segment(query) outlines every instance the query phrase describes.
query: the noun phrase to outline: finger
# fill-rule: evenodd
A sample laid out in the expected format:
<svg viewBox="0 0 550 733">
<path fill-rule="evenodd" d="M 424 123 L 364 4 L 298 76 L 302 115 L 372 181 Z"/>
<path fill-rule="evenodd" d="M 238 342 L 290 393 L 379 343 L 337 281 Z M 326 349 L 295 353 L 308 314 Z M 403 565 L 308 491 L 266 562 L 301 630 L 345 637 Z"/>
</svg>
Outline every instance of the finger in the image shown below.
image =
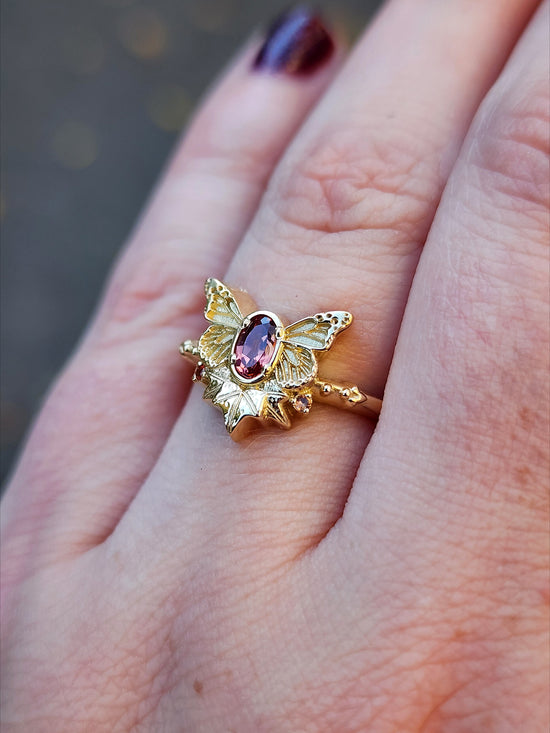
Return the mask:
<svg viewBox="0 0 550 733">
<path fill-rule="evenodd" d="M 533 724 L 533 715 L 547 708 L 544 650 L 547 649 L 549 354 L 548 294 L 550 92 L 548 87 L 548 3 L 543 4 L 491 92 L 480 107 L 444 195 L 416 274 L 386 392 L 386 402 L 377 440 L 370 445 L 345 513 L 341 536 L 360 537 L 366 552 L 392 558 L 382 571 L 398 587 L 414 576 L 424 599 L 428 588 L 431 608 L 448 609 L 453 614 L 441 648 L 453 649 L 453 659 L 459 660 L 454 688 L 459 690 L 439 712 L 452 717 L 468 690 L 461 680 L 471 679 L 475 650 L 475 688 L 486 690 L 488 698 L 480 701 L 478 718 L 468 721 L 472 730 L 498 699 L 504 701 L 502 720 L 516 720 L 515 730 Z M 459 644 L 454 636 L 457 628 L 470 628 Z M 507 675 L 497 673 L 506 658 Z"/>
<path fill-rule="evenodd" d="M 318 18 L 303 13 L 280 23 L 264 46 L 259 58 L 257 42 L 246 50 L 199 111 L 183 143 L 176 152 L 144 218 L 140 223 L 119 263 L 90 332 L 45 407 L 6 501 L 3 517 L 15 533 L 26 537 L 53 515 L 52 523 L 63 533 L 56 540 L 61 547 L 86 546 L 107 534 L 151 467 L 185 399 L 190 375 L 184 373 L 177 350 L 183 331 L 193 331 L 202 315 L 203 280 L 210 272 L 224 270 L 257 205 L 272 166 L 312 104 L 330 80 L 341 56 Z M 290 67 L 287 58 L 290 47 L 293 53 Z"/>
<path fill-rule="evenodd" d="M 498 71 L 534 3 L 521 2 L 466 3 L 456 0 L 442 4 L 394 1 L 382 12 L 280 163 L 253 224 L 231 264 L 227 279 L 247 289 L 259 306 L 276 312 L 288 323 L 322 310 L 345 309 L 354 313 L 356 322 L 332 349 L 332 376 L 361 381 L 368 391 L 381 394 L 408 288 L 448 171 L 479 100 Z M 201 403 L 199 391 L 191 397 L 155 472 L 134 505 L 137 525 L 156 514 L 162 527 L 168 522 L 181 533 L 182 512 L 209 517 L 213 532 L 239 533 L 234 542 L 246 545 L 263 537 L 270 558 L 275 557 L 274 546 L 286 557 L 294 557 L 320 539 L 340 514 L 369 434 L 369 424 L 354 416 L 320 408 L 287 434 L 260 433 L 247 445 L 230 445 L 218 415 Z M 231 519 L 237 516 L 248 523 L 246 531 Z M 190 484 L 182 488 L 182 475 Z M 207 541 L 208 532 L 197 539 Z"/>
</svg>

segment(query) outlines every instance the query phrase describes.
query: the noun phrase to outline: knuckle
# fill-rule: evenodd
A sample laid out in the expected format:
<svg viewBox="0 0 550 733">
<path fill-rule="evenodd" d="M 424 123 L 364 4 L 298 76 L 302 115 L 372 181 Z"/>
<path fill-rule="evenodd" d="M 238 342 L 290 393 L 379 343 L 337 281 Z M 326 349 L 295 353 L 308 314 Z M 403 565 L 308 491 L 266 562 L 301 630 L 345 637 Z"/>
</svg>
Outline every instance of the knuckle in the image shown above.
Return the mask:
<svg viewBox="0 0 550 733">
<path fill-rule="evenodd" d="M 188 319 L 196 316 L 203 311 L 203 294 L 201 278 L 195 278 L 194 287 L 187 286 L 193 279 L 193 271 L 199 267 L 193 267 L 192 263 L 185 264 L 180 239 L 158 242 L 153 248 L 155 253 L 138 259 L 134 266 L 122 262 L 108 289 L 104 310 L 107 316 L 101 329 L 101 341 L 108 344 L 134 338 L 138 334 L 149 334 L 154 331 L 176 328 Z"/>
<path fill-rule="evenodd" d="M 488 108 L 482 116 L 477 139 L 471 149 L 470 161 L 479 171 L 479 182 L 484 191 L 492 191 L 497 202 L 515 212 L 519 210 L 528 215 L 544 216 L 550 206 L 550 190 L 548 176 L 550 149 L 550 91 L 545 79 L 524 85 L 519 85 L 492 105 L 490 96 Z M 493 93 L 501 93 L 497 88 Z"/>
<path fill-rule="evenodd" d="M 201 175 L 248 183 L 254 186 L 264 182 L 270 172 L 273 162 L 279 151 L 279 138 L 264 124 L 258 124 L 258 107 L 249 103 L 245 96 L 241 100 L 237 97 L 224 107 L 223 115 L 217 105 L 208 105 L 199 112 L 174 160 L 175 170 L 191 170 Z M 262 121 L 266 110 L 262 109 Z"/>
<path fill-rule="evenodd" d="M 227 131 L 220 133 L 220 125 L 209 128 L 203 132 L 199 144 L 193 139 L 194 148 L 191 155 L 187 147 L 183 147 L 181 153 L 175 158 L 173 166 L 175 171 L 184 171 L 206 179 L 221 179 L 254 187 L 266 181 L 270 171 L 274 154 L 259 133 L 261 128 L 252 131 L 235 145 L 234 135 L 227 140 Z"/>
<path fill-rule="evenodd" d="M 283 223 L 306 231 L 331 235 L 352 232 L 378 230 L 395 232 L 398 244 L 405 248 L 407 243 L 416 249 L 423 236 L 428 212 L 432 210 L 440 189 L 439 167 L 434 161 L 434 154 L 422 149 L 417 140 L 407 133 L 396 135 L 351 125 L 346 128 L 335 128 L 323 131 L 300 156 L 298 160 L 278 172 L 267 194 L 267 203 Z"/>
<path fill-rule="evenodd" d="M 156 306 L 175 292 L 181 283 L 181 277 L 169 258 L 155 258 L 146 258 L 131 274 L 125 286 L 116 295 L 114 299 L 112 317 L 117 322 L 126 323 L 140 317 L 145 312 L 150 314 L 152 306 Z"/>
</svg>

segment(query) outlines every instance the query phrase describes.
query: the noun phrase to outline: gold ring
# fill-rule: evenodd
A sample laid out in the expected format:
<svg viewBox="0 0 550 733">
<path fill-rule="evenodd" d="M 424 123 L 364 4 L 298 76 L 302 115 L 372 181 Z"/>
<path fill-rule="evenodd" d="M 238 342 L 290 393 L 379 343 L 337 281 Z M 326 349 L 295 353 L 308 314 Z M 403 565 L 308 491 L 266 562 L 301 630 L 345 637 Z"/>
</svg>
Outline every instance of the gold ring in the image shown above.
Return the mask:
<svg viewBox="0 0 550 733">
<path fill-rule="evenodd" d="M 338 384 L 318 376 L 318 358 L 329 350 L 336 336 L 351 325 L 353 318 L 350 312 L 338 311 L 318 313 L 286 326 L 276 314 L 266 310 L 258 310 L 245 291 L 232 291 L 216 278 L 209 278 L 205 284 L 206 303 L 204 316 L 211 324 L 198 340 L 186 340 L 180 346 L 180 353 L 195 365 L 193 381 L 205 384 L 204 397 L 222 410 L 227 430 L 235 440 L 240 440 L 254 421 L 286 428 L 291 428 L 289 413 L 291 407 L 296 413 L 307 414 L 315 401 L 361 412 L 377 420 L 383 401 L 367 394 L 354 384 Z"/>
</svg>

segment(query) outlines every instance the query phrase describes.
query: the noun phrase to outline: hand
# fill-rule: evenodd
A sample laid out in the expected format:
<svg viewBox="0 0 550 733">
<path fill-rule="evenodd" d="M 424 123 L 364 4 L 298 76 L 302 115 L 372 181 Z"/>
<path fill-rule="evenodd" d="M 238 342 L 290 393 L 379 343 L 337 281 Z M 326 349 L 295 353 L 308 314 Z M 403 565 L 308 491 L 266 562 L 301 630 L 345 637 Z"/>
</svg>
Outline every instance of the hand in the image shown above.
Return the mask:
<svg viewBox="0 0 550 733">
<path fill-rule="evenodd" d="M 526 0 L 390 1 L 346 61 L 315 19 L 294 15 L 275 30 L 252 70 L 259 44 L 248 46 L 198 113 L 117 267 L 95 319 L 40 414 L 3 503 L 3 724 L 8 732 L 235 731 L 241 733 L 546 731 L 548 668 L 548 444 L 548 5 Z M 325 367 L 385 399 L 376 432 L 367 419 L 318 405 L 289 432 L 261 431 L 237 445 L 225 434 L 221 414 L 203 401 L 177 351 L 178 343 L 205 330 L 203 282 L 211 274 L 248 291 L 257 303 L 290 320 L 333 307 L 352 311 L 356 321 L 332 348 Z"/>
</svg>

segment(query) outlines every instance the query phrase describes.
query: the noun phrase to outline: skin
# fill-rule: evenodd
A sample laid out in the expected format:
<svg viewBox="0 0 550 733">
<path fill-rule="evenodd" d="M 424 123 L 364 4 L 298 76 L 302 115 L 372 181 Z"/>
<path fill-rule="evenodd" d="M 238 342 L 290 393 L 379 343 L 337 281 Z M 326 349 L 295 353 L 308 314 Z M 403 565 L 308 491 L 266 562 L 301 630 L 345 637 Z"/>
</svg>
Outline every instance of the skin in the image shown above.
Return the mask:
<svg viewBox="0 0 550 733">
<path fill-rule="evenodd" d="M 5 732 L 231 731 L 258 733 L 541 732 L 548 729 L 548 301 L 549 147 L 548 5 L 525 0 L 417 0 L 390 0 L 344 63 L 342 49 L 313 76 L 298 78 L 249 71 L 258 44 L 247 47 L 202 105 L 122 255 L 91 325 L 36 421 L 2 505 L 2 721 Z M 264 431 L 236 445 L 225 435 L 220 413 L 204 403 L 177 351 L 178 343 L 203 331 L 203 282 L 210 274 L 249 291 L 255 301 L 288 321 L 336 307 L 352 311 L 355 325 L 338 339 L 322 367 L 329 376 L 356 380 L 369 392 L 385 396 L 378 427 L 357 416 L 320 406 L 287 433 Z"/>
</svg>

